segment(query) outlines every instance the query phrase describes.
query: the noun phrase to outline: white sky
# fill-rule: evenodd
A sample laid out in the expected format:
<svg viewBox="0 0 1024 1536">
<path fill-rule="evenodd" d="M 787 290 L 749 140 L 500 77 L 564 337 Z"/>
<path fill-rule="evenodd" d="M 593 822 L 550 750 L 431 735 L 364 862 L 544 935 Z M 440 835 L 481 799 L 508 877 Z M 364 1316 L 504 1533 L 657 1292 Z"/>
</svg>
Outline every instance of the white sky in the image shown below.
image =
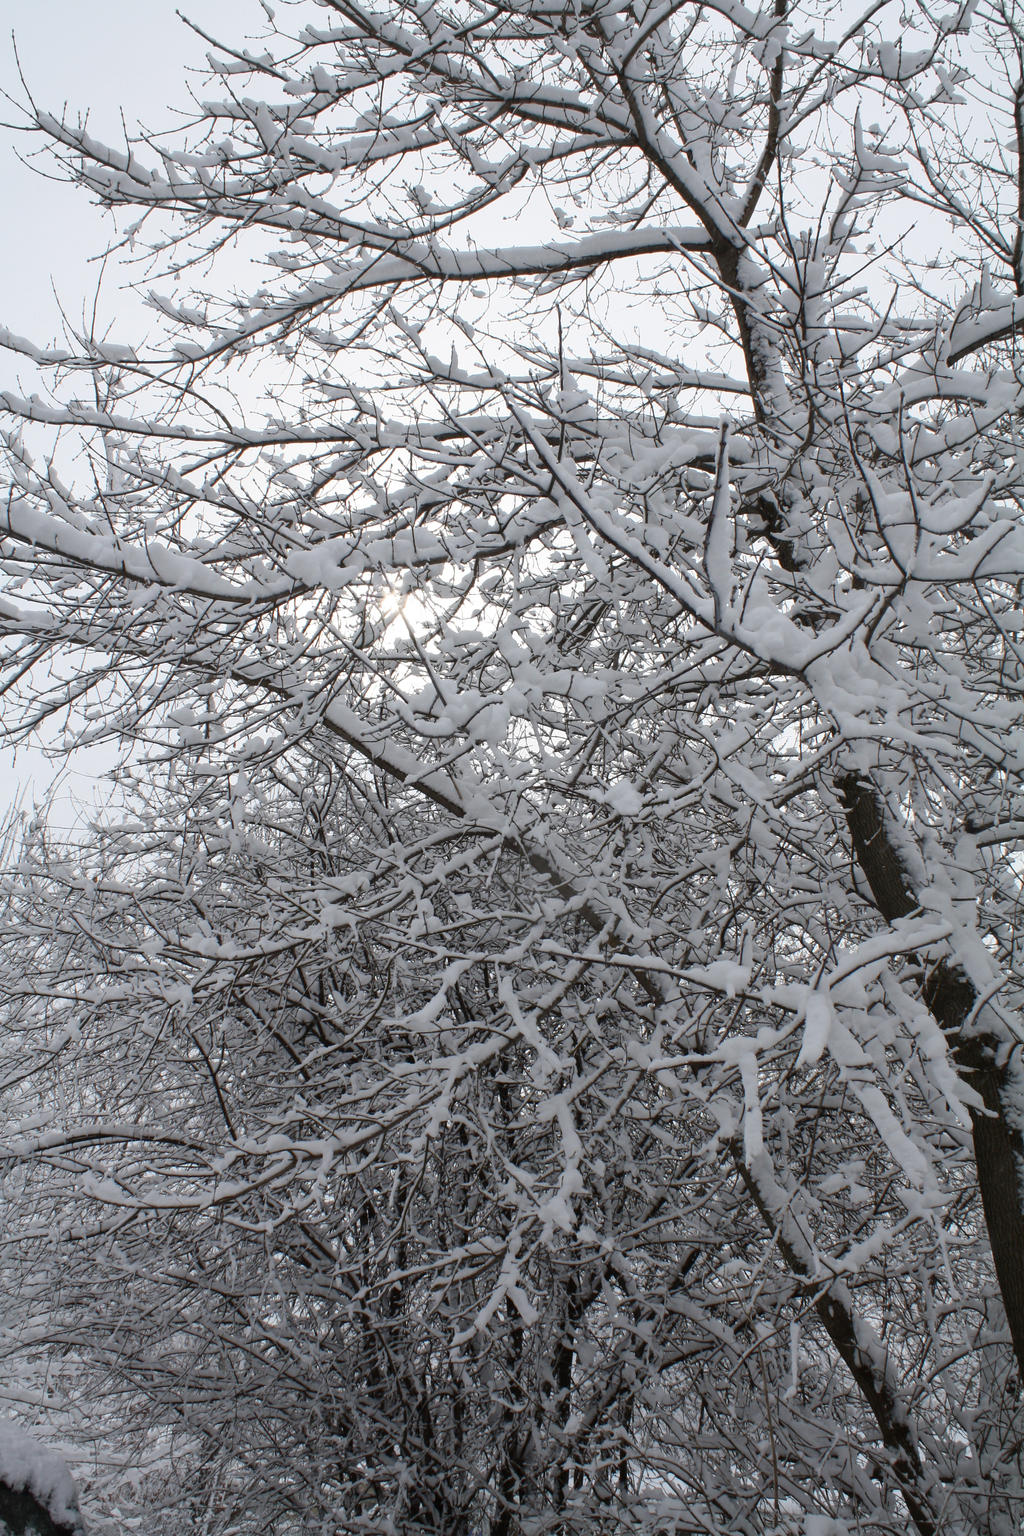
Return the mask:
<svg viewBox="0 0 1024 1536">
<path fill-rule="evenodd" d="M 39 105 L 57 114 L 66 103 L 72 113 L 88 112 L 94 136 L 117 144 L 123 138 L 122 113 L 129 128 L 171 126 L 175 106 L 188 107 L 187 68 L 202 64 L 207 47 L 176 15 L 176 0 L 0 0 L 0 87 L 17 101 L 25 99 L 15 59 L 15 44 L 26 83 Z M 0 316 L 8 327 L 48 339 L 61 326 L 55 288 L 74 321 L 95 291 L 99 264 L 88 261 L 102 250 L 111 228 L 108 218 L 72 189 L 46 180 L 19 162 L 18 153 L 30 153 L 39 140 L 7 130 L 0 137 L 0 181 L 4 208 L 12 212 L 0 250 Z M 256 0 L 177 0 L 178 6 L 207 31 L 234 40 L 260 31 L 265 19 Z M 116 306 L 117 282 L 114 276 L 104 308 L 110 315 Z M 8 123 L 17 119 L 16 109 L 8 105 L 0 114 Z"/>
<path fill-rule="evenodd" d="M 24 101 L 26 85 L 39 105 L 52 112 L 88 113 L 93 135 L 118 144 L 123 137 L 122 114 L 129 128 L 171 126 L 174 106 L 188 107 L 187 67 L 202 64 L 207 47 L 176 15 L 176 0 L 0 0 L 0 88 L 17 102 Z M 93 304 L 100 272 L 98 260 L 111 234 L 110 219 L 73 188 L 44 178 L 20 162 L 38 142 L 7 127 L 0 130 L 0 206 L 4 211 L 4 234 L 0 242 L 0 325 L 45 344 L 61 334 L 61 307 L 74 325 Z M 18 799 L 27 807 L 48 788 L 61 766 L 37 750 L 21 748 L 16 756 L 0 747 L 0 811 Z M 235 41 L 260 33 L 266 21 L 257 0 L 177 0 L 177 6 L 211 34 Z M 96 781 L 113 760 L 109 748 L 79 753 L 63 772 L 53 818 L 58 824 L 75 821 L 73 801 L 92 802 L 100 787 Z M 99 305 L 102 319 L 130 327 L 138 315 L 137 300 L 123 291 L 124 277 L 114 267 L 105 274 Z M 0 354 L 0 388 L 31 387 L 27 370 Z M 15 105 L 0 102 L 0 120 L 9 125 L 21 118 Z M 15 44 L 25 84 L 19 81 Z"/>
</svg>

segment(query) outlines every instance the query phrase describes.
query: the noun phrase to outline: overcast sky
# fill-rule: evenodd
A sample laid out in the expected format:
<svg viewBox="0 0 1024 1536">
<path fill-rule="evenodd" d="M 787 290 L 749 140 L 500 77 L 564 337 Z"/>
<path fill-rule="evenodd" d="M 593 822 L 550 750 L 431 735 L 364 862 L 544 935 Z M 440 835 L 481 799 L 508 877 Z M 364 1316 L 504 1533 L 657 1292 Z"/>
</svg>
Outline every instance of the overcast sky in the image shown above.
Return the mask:
<svg viewBox="0 0 1024 1536">
<path fill-rule="evenodd" d="M 57 113 L 66 105 L 73 113 L 88 112 L 95 137 L 121 141 L 121 112 L 130 128 L 170 126 L 175 104 L 187 105 L 187 66 L 202 64 L 207 46 L 177 18 L 174 0 L 0 0 L 0 88 L 17 102 L 24 100 L 26 85 L 40 106 Z M 74 324 L 91 305 L 99 276 L 98 256 L 112 231 L 109 219 L 72 188 L 47 180 L 20 162 L 37 141 L 8 127 L 0 131 L 0 190 L 4 214 L 0 253 L 0 326 L 47 343 L 61 331 L 61 305 Z M 180 8 L 208 32 L 235 40 L 261 31 L 265 19 L 256 0 L 179 0 Z M 52 781 L 56 768 L 38 752 L 21 749 L 15 758 L 0 748 L 0 811 L 20 795 L 28 806 Z M 80 754 L 65 775 L 60 820 L 69 819 L 69 794 L 91 800 L 95 778 L 111 760 L 109 751 Z M 104 278 L 100 309 L 104 320 L 129 324 L 138 312 L 123 290 L 124 276 L 112 270 Z M 0 356 L 0 387 L 14 387 L 18 372 L 10 359 Z M 0 116 L 10 125 L 21 115 L 7 102 Z M 14 46 L 26 84 L 20 83 Z"/>
<path fill-rule="evenodd" d="M 120 142 L 122 112 L 129 128 L 170 126 L 175 105 L 187 106 L 187 68 L 202 64 L 207 46 L 177 17 L 174 0 L 0 0 L 0 84 L 6 93 L 22 101 L 26 91 L 19 81 L 15 45 L 26 84 L 39 104 L 52 111 L 88 112 L 95 137 Z M 61 323 L 55 288 L 76 320 L 95 289 L 98 267 L 88 259 L 103 248 L 110 221 L 73 189 L 47 181 L 19 162 L 18 154 L 29 154 L 37 140 L 6 130 L 3 134 L 0 170 L 4 207 L 11 212 L 0 247 L 0 286 L 3 323 L 21 330 L 55 332 Z M 181 9 L 207 30 L 237 40 L 242 34 L 260 31 L 264 18 L 256 0 L 182 0 Z M 9 121 L 18 119 L 10 105 L 2 115 Z"/>
</svg>

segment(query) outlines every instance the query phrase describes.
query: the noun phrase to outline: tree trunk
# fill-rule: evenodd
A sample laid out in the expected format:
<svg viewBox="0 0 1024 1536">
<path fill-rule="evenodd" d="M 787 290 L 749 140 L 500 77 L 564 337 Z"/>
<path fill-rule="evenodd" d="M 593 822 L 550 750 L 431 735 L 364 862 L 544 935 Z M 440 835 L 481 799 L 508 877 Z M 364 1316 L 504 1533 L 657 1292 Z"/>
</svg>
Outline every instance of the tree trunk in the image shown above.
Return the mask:
<svg viewBox="0 0 1024 1536">
<path fill-rule="evenodd" d="M 979 1095 L 985 1109 L 970 1108 L 978 1181 L 995 1268 L 1020 1376 L 1024 1381 L 1024 1139 L 1009 1077 L 1010 1059 L 1007 1044 L 973 1017 L 979 1001 L 975 986 L 961 966 L 942 960 L 928 973 L 923 989 L 923 1000 L 944 1032 L 963 1079 Z M 858 862 L 882 916 L 889 922 L 911 915 L 920 906 L 900 852 L 887 826 L 884 800 L 872 782 L 855 771 L 837 780 Z"/>
</svg>

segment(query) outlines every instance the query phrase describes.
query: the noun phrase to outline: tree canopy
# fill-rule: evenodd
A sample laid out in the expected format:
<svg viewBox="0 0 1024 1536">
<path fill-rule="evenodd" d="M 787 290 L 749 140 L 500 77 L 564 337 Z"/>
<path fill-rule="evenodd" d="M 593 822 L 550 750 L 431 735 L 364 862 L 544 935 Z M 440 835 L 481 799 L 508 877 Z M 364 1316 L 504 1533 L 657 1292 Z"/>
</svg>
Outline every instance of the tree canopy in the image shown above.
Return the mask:
<svg viewBox="0 0 1024 1536">
<path fill-rule="evenodd" d="M 177 129 L 113 146 L 31 98 L 25 121 L 73 180 L 114 214 L 156 319 L 145 343 L 73 332 L 49 347 L 5 333 L 49 387 L 5 395 L 0 681 L 13 737 L 54 727 L 126 744 L 121 809 L 70 842 L 35 820 L 8 865 L 0 930 L 6 1193 L 23 1302 L 6 1344 L 27 1379 L 60 1383 L 49 1409 L 93 1454 L 95 1516 L 155 1532 L 563 1536 L 1015 1536 L 1024 1515 L 1024 1097 L 1019 936 L 1022 720 L 1024 185 L 1024 18 L 1015 4 L 670 3 L 297 0 L 266 7 L 258 41 L 209 39 L 207 71 Z M 84 1390 L 103 1410 L 74 1429 Z"/>
</svg>

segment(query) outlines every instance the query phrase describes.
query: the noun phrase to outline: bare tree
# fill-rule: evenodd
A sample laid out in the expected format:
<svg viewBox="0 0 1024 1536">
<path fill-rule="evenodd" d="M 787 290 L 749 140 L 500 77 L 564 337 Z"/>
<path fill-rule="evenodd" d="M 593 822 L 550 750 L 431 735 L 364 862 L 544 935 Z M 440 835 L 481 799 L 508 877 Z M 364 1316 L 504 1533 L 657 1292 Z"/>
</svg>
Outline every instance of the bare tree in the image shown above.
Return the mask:
<svg viewBox="0 0 1024 1536">
<path fill-rule="evenodd" d="M 15 1038 L 51 1042 L 24 1081 L 59 1110 L 51 1128 L 10 1138 L 10 1166 L 71 1223 L 70 1187 L 130 1230 L 147 1301 L 112 1369 L 220 1455 L 218 1477 L 263 1479 L 277 1520 L 333 1517 L 338 1530 L 796 1532 L 810 1516 L 929 1536 L 1018 1530 L 1024 1314 L 1024 1197 L 1017 919 L 1021 825 L 1021 411 L 1022 25 L 1012 5 L 876 6 L 846 17 L 828 5 L 392 4 L 281 5 L 256 46 L 211 43 L 212 88 L 181 133 L 114 149 L 33 103 L 28 117 L 75 181 L 125 217 L 125 239 L 158 267 L 160 336 L 143 350 L 84 335 L 50 351 L 7 337 L 54 378 L 49 398 L 8 396 L 3 676 L 14 732 L 66 711 L 131 742 L 152 776 L 136 824 L 102 834 L 92 851 L 36 852 L 10 889 L 8 997 Z M 194 1336 L 221 1350 L 212 1397 L 156 1292 L 201 1294 Z M 186 1361 L 150 1392 L 144 1363 L 158 1349 Z M 244 257 L 263 262 L 259 287 L 238 287 Z M 57 1091 L 82 1050 L 81 1093 Z"/>
</svg>

